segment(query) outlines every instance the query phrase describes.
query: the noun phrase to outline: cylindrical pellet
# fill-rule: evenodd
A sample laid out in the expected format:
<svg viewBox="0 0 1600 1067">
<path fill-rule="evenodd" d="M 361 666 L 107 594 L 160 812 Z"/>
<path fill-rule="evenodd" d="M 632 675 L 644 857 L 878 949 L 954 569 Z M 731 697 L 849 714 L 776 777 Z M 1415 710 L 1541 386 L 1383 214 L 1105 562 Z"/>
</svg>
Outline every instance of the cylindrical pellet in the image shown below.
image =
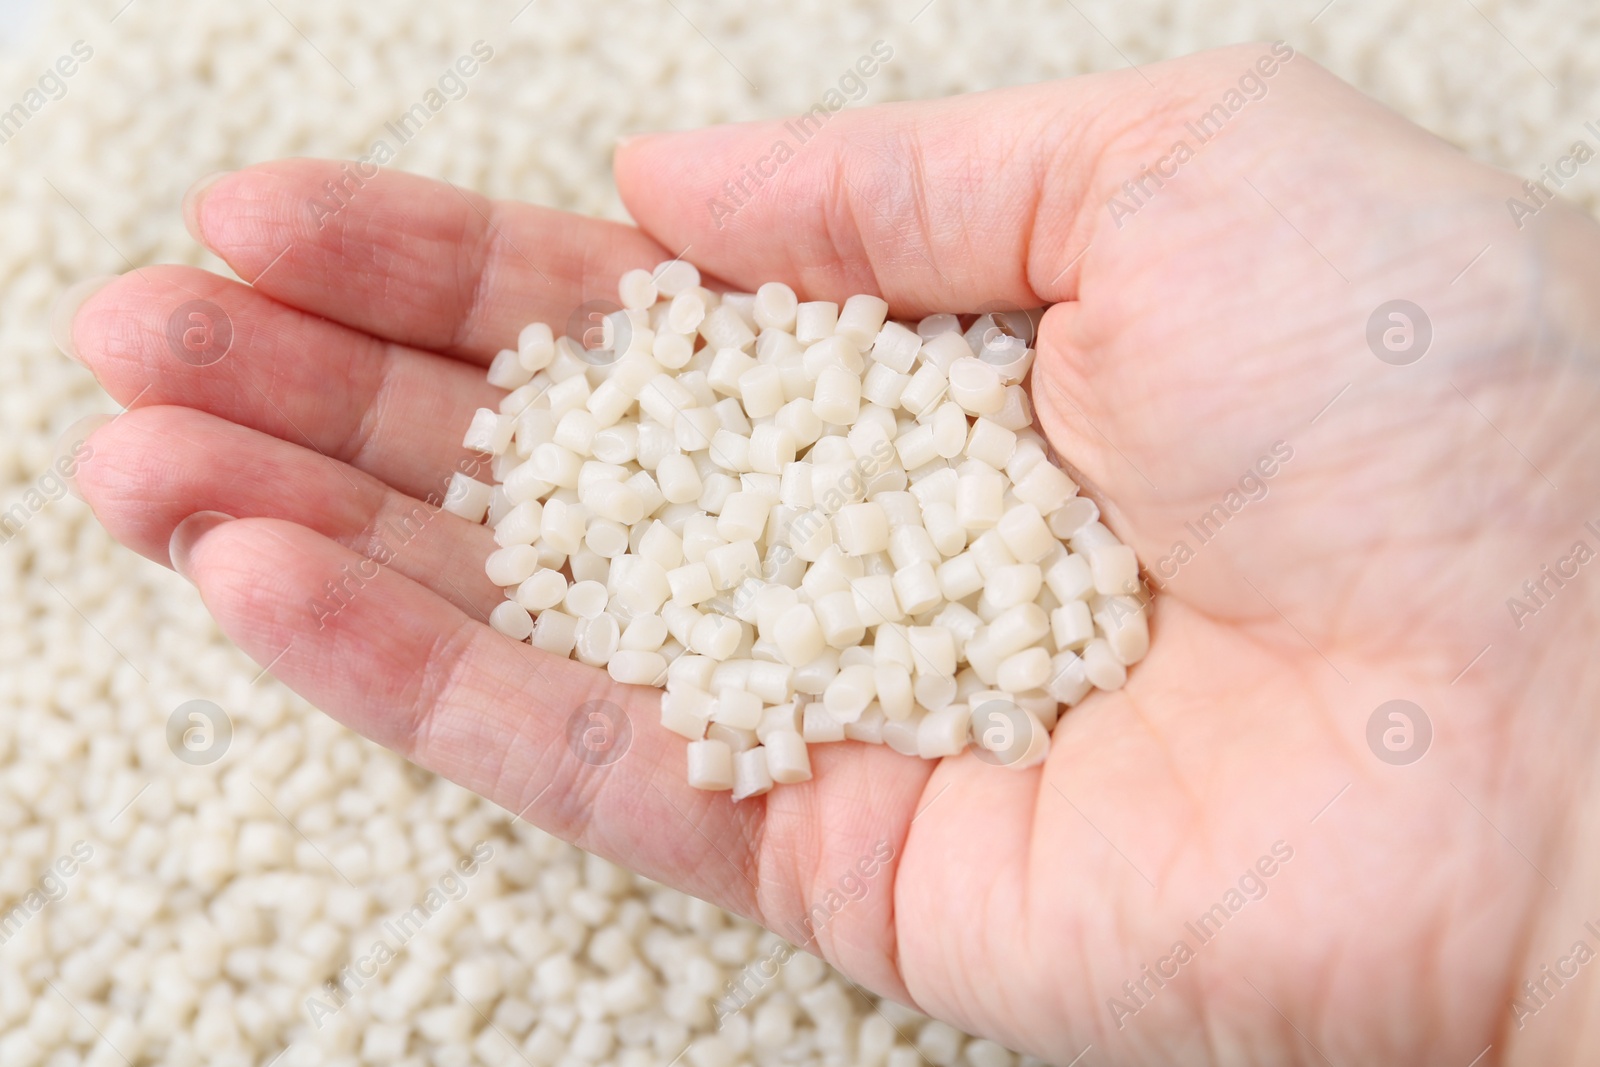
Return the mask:
<svg viewBox="0 0 1600 1067">
<path fill-rule="evenodd" d="M 1082 701 L 1094 687 L 1093 682 L 1089 679 L 1085 662 L 1081 655 L 1072 651 L 1061 651 L 1052 659 L 1050 679 L 1046 682 L 1046 690 L 1054 699 L 1067 706 L 1073 706 Z"/>
<path fill-rule="evenodd" d="M 707 739 L 690 742 L 687 748 L 688 783 L 693 788 L 711 791 L 731 790 L 734 782 L 733 753 L 725 742 Z"/>
<path fill-rule="evenodd" d="M 815 605 L 815 615 L 827 644 L 836 649 L 842 649 L 858 643 L 865 634 L 865 627 L 855 607 L 853 593 L 846 589 L 826 594 L 818 599 Z"/>
<path fill-rule="evenodd" d="M 796 323 L 798 303 L 795 293 L 789 286 L 780 282 L 768 282 L 756 289 L 753 313 L 757 325 L 763 329 L 792 330 Z"/>
<path fill-rule="evenodd" d="M 1099 519 L 1100 515 L 1099 509 L 1092 499 L 1074 496 L 1070 498 L 1059 507 L 1046 516 L 1047 523 L 1053 535 L 1061 539 L 1071 538 L 1084 526 Z"/>
<path fill-rule="evenodd" d="M 955 505 L 957 518 L 965 528 L 971 531 L 987 530 L 995 526 L 1002 515 L 1005 480 L 999 472 L 985 466 L 962 474 L 957 486 Z"/>
<path fill-rule="evenodd" d="M 917 754 L 925 759 L 931 759 L 958 755 L 967 747 L 970 725 L 970 711 L 966 705 L 952 703 L 928 712 L 919 723 L 917 737 Z"/>
<path fill-rule="evenodd" d="M 1097 688 L 1108 691 L 1119 689 L 1125 684 L 1127 676 L 1126 667 L 1116 659 L 1107 642 L 1102 638 L 1095 638 L 1087 644 L 1082 654 L 1086 677 Z"/>
<path fill-rule="evenodd" d="M 1024 603 L 1008 609 L 995 619 L 987 629 L 988 639 L 995 654 L 1003 659 L 1036 643 L 1049 632 L 1049 620 L 1042 608 L 1033 603 Z"/>
<path fill-rule="evenodd" d="M 778 731 L 769 734 L 763 742 L 768 764 L 769 774 L 775 783 L 791 784 L 808 780 L 813 776 L 805 741 L 798 733 L 791 731 Z"/>
<path fill-rule="evenodd" d="M 844 724 L 833 717 L 821 702 L 813 702 L 805 705 L 802 710 L 802 738 L 809 744 L 834 742 L 844 740 L 845 734 Z"/>
<path fill-rule="evenodd" d="M 836 540 L 843 551 L 852 557 L 885 551 L 888 547 L 889 535 L 888 520 L 881 506 L 874 502 L 868 502 L 846 505 L 840 509 L 834 520 Z"/>
<path fill-rule="evenodd" d="M 997 683 L 1000 689 L 1010 692 L 1021 692 L 1040 687 L 1048 680 L 1050 665 L 1050 653 L 1043 647 L 1037 645 L 1013 654 L 1002 661 L 997 674 Z"/>
<path fill-rule="evenodd" d="M 579 618 L 575 633 L 575 656 L 582 662 L 592 666 L 605 666 L 617 652 L 620 640 L 620 624 L 615 616 L 603 611 L 591 618 Z"/>
<path fill-rule="evenodd" d="M 732 799 L 736 801 L 752 796 L 764 794 L 771 789 L 773 782 L 764 749 L 758 746 L 734 755 L 734 779 Z"/>
<path fill-rule="evenodd" d="M 679 453 L 662 457 L 656 470 L 657 483 L 663 496 L 669 503 L 688 503 L 697 500 L 703 491 L 703 483 L 694 462 L 689 456 Z"/>
<path fill-rule="evenodd" d="M 659 685 L 665 680 L 666 660 L 656 651 L 619 649 L 614 651 L 607 663 L 607 671 L 615 681 L 624 684 L 647 685 Z"/>
<path fill-rule="evenodd" d="M 1036 599 L 1040 594 L 1042 586 L 1042 573 L 1036 564 L 1015 563 L 997 568 L 986 578 L 983 593 L 983 602 L 999 612 Z"/>
<path fill-rule="evenodd" d="M 534 646 L 560 657 L 566 657 L 572 653 L 575 645 L 578 621 L 575 617 L 553 609 L 540 611 L 531 636 L 531 641 Z"/>
<path fill-rule="evenodd" d="M 1149 648 L 1149 630 L 1144 606 L 1136 597 L 1119 595 L 1104 598 L 1093 616 L 1093 621 L 1099 625 L 1115 658 L 1126 666 L 1137 662 L 1145 656 Z"/>
<path fill-rule="evenodd" d="M 541 568 L 533 573 L 518 586 L 515 596 L 516 602 L 529 611 L 540 612 L 562 603 L 567 594 L 568 582 L 559 571 Z"/>
<path fill-rule="evenodd" d="M 828 684 L 823 695 L 823 704 L 834 718 L 842 723 L 854 721 L 872 700 L 875 694 L 874 668 L 866 665 L 857 665 L 843 668 Z"/>
<path fill-rule="evenodd" d="M 861 395 L 861 379 L 855 372 L 837 365 L 831 365 L 823 368 L 818 378 L 812 400 L 812 410 L 819 419 L 828 424 L 847 426 L 855 420 L 859 411 Z"/>
<path fill-rule="evenodd" d="M 944 599 L 939 580 L 931 563 L 923 560 L 895 572 L 892 579 L 895 594 L 901 608 L 906 614 L 918 614 L 935 609 Z"/>
<path fill-rule="evenodd" d="M 485 570 L 490 582 L 503 587 L 516 586 L 532 575 L 538 568 L 538 552 L 529 545 L 515 545 L 493 551 L 486 559 Z"/>
<path fill-rule="evenodd" d="M 598 581 L 577 581 L 567 591 L 563 606 L 572 614 L 581 618 L 591 619 L 601 614 L 605 609 L 608 598 L 608 594 L 603 584 Z"/>
<path fill-rule="evenodd" d="M 1106 596 L 1130 593 L 1137 588 L 1138 572 L 1138 563 L 1132 548 L 1126 545 L 1119 544 L 1092 549 L 1087 555 L 1096 593 Z"/>
<path fill-rule="evenodd" d="M 494 629 L 507 636 L 519 641 L 525 640 L 532 634 L 534 623 L 528 611 L 513 601 L 505 601 L 496 606 L 490 613 L 490 624 Z"/>
<path fill-rule="evenodd" d="M 807 604 L 798 604 L 783 613 L 780 617 L 776 629 L 775 640 L 781 653 L 789 665 L 796 668 L 803 667 L 821 655 L 827 644 L 824 634 L 813 607 Z"/>
<path fill-rule="evenodd" d="M 590 520 L 585 538 L 585 546 L 599 556 L 608 559 L 615 559 L 625 554 L 629 546 L 629 537 L 628 528 L 619 522 L 604 518 L 595 518 Z"/>
<path fill-rule="evenodd" d="M 889 305 L 882 298 L 866 294 L 858 294 L 848 297 L 840 311 L 834 333 L 847 338 L 860 350 L 866 350 L 873 342 L 886 320 Z"/>
<path fill-rule="evenodd" d="M 915 704 L 910 673 L 903 668 L 893 665 L 874 667 L 874 687 L 876 698 L 887 718 L 893 720 L 904 720 L 912 714 Z"/>
<path fill-rule="evenodd" d="M 1058 542 L 1049 529 L 1037 508 L 1027 503 L 1021 503 L 1005 511 L 996 527 L 1008 549 L 1019 562 L 1032 563 L 1044 558 Z"/>
<path fill-rule="evenodd" d="M 968 356 L 954 361 L 948 371 L 950 396 L 962 409 L 975 416 L 991 415 L 1001 410 L 1005 402 L 1005 386 L 996 370 L 979 359 Z"/>
<path fill-rule="evenodd" d="M 795 331 L 797 340 L 802 344 L 810 344 L 832 336 L 836 328 L 839 310 L 837 303 L 823 301 L 801 302 L 797 307 Z"/>
<path fill-rule="evenodd" d="M 735 653 L 742 636 L 742 626 L 738 621 L 718 615 L 704 615 L 694 626 L 688 646 L 696 652 L 718 660 L 728 659 Z"/>
<path fill-rule="evenodd" d="M 1083 648 L 1094 635 L 1094 625 L 1088 604 L 1082 601 L 1072 601 L 1051 612 L 1052 635 L 1057 649 L 1064 650 L 1068 649 L 1075 650 Z"/>
</svg>

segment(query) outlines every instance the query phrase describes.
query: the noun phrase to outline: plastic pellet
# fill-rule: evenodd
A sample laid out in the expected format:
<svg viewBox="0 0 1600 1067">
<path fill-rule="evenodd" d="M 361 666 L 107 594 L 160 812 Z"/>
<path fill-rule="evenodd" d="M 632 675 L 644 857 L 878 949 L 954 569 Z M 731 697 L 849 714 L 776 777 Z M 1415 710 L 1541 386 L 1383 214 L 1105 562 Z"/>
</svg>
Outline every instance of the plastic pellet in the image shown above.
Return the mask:
<svg viewBox="0 0 1600 1067">
<path fill-rule="evenodd" d="M 753 694 L 733 688 L 726 688 L 719 693 L 710 717 L 712 721 L 737 729 L 754 730 L 760 723 L 762 712 L 762 701 Z"/>
<path fill-rule="evenodd" d="M 665 681 L 667 664 L 665 658 L 655 651 L 631 650 L 617 648 L 611 655 L 606 665 L 609 675 L 618 683 L 640 685 L 659 685 Z"/>
<path fill-rule="evenodd" d="M 831 365 L 823 368 L 817 380 L 812 402 L 813 412 L 823 423 L 846 426 L 855 420 L 860 409 L 861 391 L 861 380 L 859 375 L 844 367 Z"/>
<path fill-rule="evenodd" d="M 1149 630 L 1143 604 L 1136 597 L 1119 595 L 1104 598 L 1099 607 L 1093 614 L 1093 624 L 1098 626 L 1117 661 L 1128 667 L 1144 658 L 1149 648 Z"/>
<path fill-rule="evenodd" d="M 542 568 L 533 573 L 519 585 L 515 593 L 515 601 L 528 611 L 539 612 L 562 603 L 567 594 L 568 582 L 559 571 Z"/>
<path fill-rule="evenodd" d="M 1096 638 L 1088 642 L 1082 654 L 1085 675 L 1096 688 L 1109 691 L 1121 688 L 1126 682 L 1126 667 L 1116 659 L 1108 643 L 1103 638 Z"/>
<path fill-rule="evenodd" d="M 796 324 L 798 302 L 794 292 L 786 283 L 770 282 L 759 287 L 756 291 L 753 312 L 756 323 L 761 329 L 792 330 Z"/>
<path fill-rule="evenodd" d="M 822 702 L 807 703 L 802 709 L 802 738 L 808 744 L 815 744 L 841 741 L 845 739 L 845 724 L 833 717 Z"/>
<path fill-rule="evenodd" d="M 766 755 L 769 775 L 775 784 L 791 784 L 809 780 L 812 774 L 806 743 L 800 734 L 790 730 L 769 733 L 762 743 Z"/>
<path fill-rule="evenodd" d="M 534 626 L 533 620 L 527 609 L 512 601 L 506 601 L 496 606 L 490 613 L 489 622 L 494 629 L 518 641 L 526 640 L 532 634 Z"/>
<path fill-rule="evenodd" d="M 1131 547 L 1119 544 L 1092 549 L 1087 555 L 1095 591 L 1106 596 L 1131 593 L 1137 586 L 1138 562 Z"/>
<path fill-rule="evenodd" d="M 758 746 L 734 755 L 734 770 L 732 792 L 732 799 L 736 801 L 768 792 L 774 783 L 767 761 L 767 755 L 762 747 Z"/>
<path fill-rule="evenodd" d="M 1007 548 L 1019 562 L 1032 563 L 1044 558 L 1059 543 L 1053 536 L 1037 508 L 1027 503 L 1021 503 L 1011 508 L 1004 513 L 996 527 Z"/>
<path fill-rule="evenodd" d="M 538 552 L 530 545 L 514 545 L 491 552 L 485 563 L 485 571 L 491 582 L 502 587 L 518 586 L 538 570 Z"/>
<path fill-rule="evenodd" d="M 1050 653 L 1043 647 L 1035 646 L 1013 654 L 1001 662 L 997 674 L 997 683 L 1000 689 L 1010 692 L 1022 692 L 1040 687 L 1048 680 L 1050 667 Z"/>
<path fill-rule="evenodd" d="M 692 788 L 713 791 L 731 790 L 734 785 L 733 753 L 725 742 L 707 739 L 691 741 L 687 747 L 687 779 Z"/>
<path fill-rule="evenodd" d="M 853 592 L 846 588 L 822 595 L 815 603 L 815 616 L 826 644 L 835 649 L 842 649 L 858 643 L 865 634 L 865 627 L 856 608 Z"/>
<path fill-rule="evenodd" d="M 687 643 L 689 647 L 698 653 L 719 660 L 726 660 L 734 654 L 742 637 L 742 628 L 737 621 L 716 615 L 705 615 L 696 622 Z"/>
<path fill-rule="evenodd" d="M 834 521 L 836 539 L 842 550 L 853 557 L 884 551 L 888 548 L 889 534 L 888 519 L 881 506 L 873 501 L 847 505 L 839 510 Z"/>
<path fill-rule="evenodd" d="M 650 271 L 637 269 L 624 272 L 619 281 L 619 297 L 624 308 L 644 310 L 654 304 L 658 296 L 658 290 L 655 278 Z"/>
<path fill-rule="evenodd" d="M 558 656 L 565 657 L 573 652 L 576 641 L 578 619 L 556 610 L 545 610 L 538 615 L 529 639 L 534 646 Z"/>
<path fill-rule="evenodd" d="M 843 668 L 828 685 L 823 694 L 823 703 L 830 715 L 843 724 L 854 721 L 872 700 L 875 694 L 874 672 L 870 666 L 858 665 Z"/>
<path fill-rule="evenodd" d="M 858 294 L 848 298 L 841 309 L 834 332 L 850 340 L 858 350 L 865 351 L 874 341 L 885 321 L 888 310 L 887 302 L 878 297 L 865 294 Z"/>
<path fill-rule="evenodd" d="M 993 415 L 1001 410 L 1005 403 L 1005 384 L 994 368 L 978 358 L 967 357 L 955 360 L 948 369 L 950 397 L 967 412 L 976 416 Z"/>
<path fill-rule="evenodd" d="M 775 639 L 781 654 L 790 666 L 800 668 L 810 663 L 823 653 L 827 643 L 824 632 L 812 605 L 798 604 L 784 612 L 778 619 Z"/>
<path fill-rule="evenodd" d="M 1079 650 L 1094 636 L 1094 625 L 1088 604 L 1082 601 L 1072 601 L 1051 612 L 1052 637 L 1059 650 Z"/>
<path fill-rule="evenodd" d="M 609 597 L 603 584 L 598 581 L 577 581 L 568 588 L 564 601 L 564 606 L 568 612 L 580 618 L 592 619 L 604 612 Z"/>
<path fill-rule="evenodd" d="M 592 666 L 606 666 L 617 652 L 620 641 L 620 624 L 615 616 L 603 611 L 592 617 L 579 617 L 575 631 L 575 655 L 580 661 Z"/>
<path fill-rule="evenodd" d="M 442 505 L 442 509 L 473 523 L 483 522 L 492 496 L 492 487 L 476 480 L 458 471 L 451 475 Z"/>
<path fill-rule="evenodd" d="M 966 705 L 953 703 L 928 712 L 918 724 L 916 739 L 917 753 L 921 758 L 931 759 L 958 755 L 966 747 L 970 724 L 970 712 Z"/>
</svg>

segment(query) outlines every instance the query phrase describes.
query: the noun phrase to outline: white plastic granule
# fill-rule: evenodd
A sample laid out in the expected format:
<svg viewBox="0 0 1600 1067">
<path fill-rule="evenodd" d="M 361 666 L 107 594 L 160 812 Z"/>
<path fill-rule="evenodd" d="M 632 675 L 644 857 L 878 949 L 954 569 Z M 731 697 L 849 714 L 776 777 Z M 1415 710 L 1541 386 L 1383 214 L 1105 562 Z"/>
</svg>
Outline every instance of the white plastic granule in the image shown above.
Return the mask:
<svg viewBox="0 0 1600 1067">
<path fill-rule="evenodd" d="M 743 798 L 812 777 L 807 745 L 854 738 L 929 759 L 956 755 L 975 742 L 1014 768 L 1042 762 L 1060 706 L 1080 702 L 1092 688 L 1118 689 L 1149 643 L 1136 556 L 1098 521 L 1098 509 L 1048 457 L 1021 383 L 1032 363 L 1036 312 L 978 316 L 964 333 L 953 314 L 898 324 L 877 296 L 800 303 L 790 286 L 767 282 L 754 293 L 713 294 L 690 263 L 677 260 L 621 276 L 620 304 L 591 346 L 532 323 L 489 369 L 489 381 L 510 391 L 498 410 L 477 410 L 462 443 L 494 458 L 498 488 L 458 474 L 444 506 L 472 522 L 488 517 L 499 548 L 487 558 L 486 573 L 508 596 L 489 621 L 505 635 L 607 670 L 618 683 L 663 686 L 661 723 L 686 738 L 689 784 Z"/>
</svg>

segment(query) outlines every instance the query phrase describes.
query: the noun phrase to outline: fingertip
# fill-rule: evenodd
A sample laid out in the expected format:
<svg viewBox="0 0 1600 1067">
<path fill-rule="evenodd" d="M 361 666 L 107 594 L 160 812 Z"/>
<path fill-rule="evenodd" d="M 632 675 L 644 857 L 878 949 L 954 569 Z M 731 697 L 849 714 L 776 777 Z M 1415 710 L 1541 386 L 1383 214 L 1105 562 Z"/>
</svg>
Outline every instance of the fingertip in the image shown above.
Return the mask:
<svg viewBox="0 0 1600 1067">
<path fill-rule="evenodd" d="M 196 241 L 207 248 L 211 247 L 206 238 L 203 222 L 202 211 L 206 198 L 218 182 L 234 172 L 224 170 L 210 173 L 197 180 L 185 193 L 182 200 L 182 215 L 186 229 Z"/>
<path fill-rule="evenodd" d="M 193 565 L 197 548 L 204 537 L 227 522 L 234 521 L 234 517 L 220 511 L 200 511 L 181 521 L 174 529 L 169 541 L 168 553 L 174 570 L 194 584 Z"/>
<path fill-rule="evenodd" d="M 69 286 L 58 295 L 49 312 L 49 323 L 52 339 L 62 353 L 82 365 L 88 366 L 74 341 L 73 328 L 79 311 L 94 294 L 116 279 L 117 275 L 102 275 L 83 279 Z"/>
<path fill-rule="evenodd" d="M 78 499 L 87 502 L 76 481 L 84 466 L 94 456 L 94 450 L 89 441 L 95 431 L 113 420 L 115 416 L 103 412 L 82 417 L 66 427 L 58 437 L 52 452 L 55 459 L 52 465 L 60 473 L 69 493 Z"/>
</svg>

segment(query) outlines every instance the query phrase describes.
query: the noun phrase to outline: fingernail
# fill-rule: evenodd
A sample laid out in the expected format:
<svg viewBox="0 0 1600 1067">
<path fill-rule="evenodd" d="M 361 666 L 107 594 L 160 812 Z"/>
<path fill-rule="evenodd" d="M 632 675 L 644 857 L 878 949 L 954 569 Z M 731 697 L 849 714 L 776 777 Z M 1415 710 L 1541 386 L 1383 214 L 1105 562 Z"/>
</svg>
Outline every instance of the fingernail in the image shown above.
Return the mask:
<svg viewBox="0 0 1600 1067">
<path fill-rule="evenodd" d="M 619 135 L 616 139 L 613 146 L 613 155 L 620 153 L 627 148 L 643 142 L 656 135 L 648 132 Z"/>
<path fill-rule="evenodd" d="M 217 181 L 234 172 L 224 170 L 211 173 L 199 179 L 185 192 L 182 202 L 182 213 L 184 222 L 187 229 L 197 242 L 206 246 L 206 241 L 201 228 L 199 212 L 210 189 Z"/>
<path fill-rule="evenodd" d="M 217 511 L 200 511 L 191 515 L 176 526 L 169 540 L 169 557 L 174 570 L 193 583 L 189 567 L 195 545 L 207 534 L 224 523 L 235 520 L 233 516 Z"/>
<path fill-rule="evenodd" d="M 73 341 L 72 328 L 77 312 L 89 297 L 115 279 L 115 274 L 82 279 L 68 287 L 59 294 L 52 306 L 49 314 L 50 328 L 53 341 L 61 352 L 80 364 L 85 364 Z"/>
<path fill-rule="evenodd" d="M 85 499 L 77 486 L 77 475 L 81 469 L 94 455 L 93 448 L 87 444 L 88 438 L 100 427 L 112 421 L 115 416 L 101 413 L 86 416 L 69 425 L 56 440 L 52 453 L 52 468 L 61 477 L 70 493 L 81 501 Z"/>
</svg>

